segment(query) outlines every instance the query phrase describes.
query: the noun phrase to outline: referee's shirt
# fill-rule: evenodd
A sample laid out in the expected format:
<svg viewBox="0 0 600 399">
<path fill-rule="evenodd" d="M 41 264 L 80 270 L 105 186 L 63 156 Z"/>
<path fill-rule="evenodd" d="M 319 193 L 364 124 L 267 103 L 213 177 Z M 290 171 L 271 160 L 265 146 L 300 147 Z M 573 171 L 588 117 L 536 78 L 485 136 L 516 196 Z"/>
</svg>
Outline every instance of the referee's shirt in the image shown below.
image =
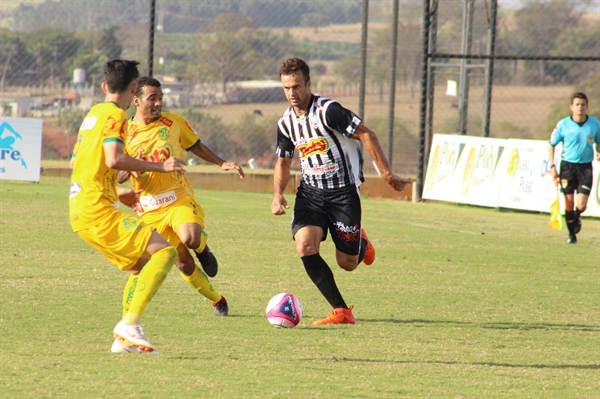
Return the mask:
<svg viewBox="0 0 600 399">
<path fill-rule="evenodd" d="M 287 109 L 278 123 L 277 144 L 277 156 L 292 159 L 295 147 L 298 151 L 301 163 L 302 183 L 318 189 L 333 190 L 343 188 L 352 185 L 359 186 L 364 180 L 362 172 L 363 160 L 359 142 L 352 138 L 361 120 L 358 116 L 335 101 L 311 94 L 311 99 L 306 113 L 298 117 L 292 106 Z"/>
<path fill-rule="evenodd" d="M 588 115 L 586 121 L 580 124 L 574 121 L 571 116 L 560 120 L 552 133 L 549 143 L 555 147 L 559 142 L 563 142 L 563 147 L 561 159 L 568 162 L 580 164 L 592 162 L 594 157 L 594 143 L 600 143 L 600 122 L 594 117 Z"/>
</svg>

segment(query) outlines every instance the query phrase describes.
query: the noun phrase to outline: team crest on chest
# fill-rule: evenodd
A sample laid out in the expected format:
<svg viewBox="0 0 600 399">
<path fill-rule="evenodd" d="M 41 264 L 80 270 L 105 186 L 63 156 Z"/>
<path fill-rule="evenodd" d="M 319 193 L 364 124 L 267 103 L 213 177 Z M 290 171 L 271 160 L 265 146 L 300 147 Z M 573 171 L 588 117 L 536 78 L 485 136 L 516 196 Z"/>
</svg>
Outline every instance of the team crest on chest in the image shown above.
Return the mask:
<svg viewBox="0 0 600 399">
<path fill-rule="evenodd" d="M 166 141 L 170 136 L 170 131 L 169 129 L 165 127 L 161 127 L 158 131 L 158 135 L 161 140 Z"/>
</svg>

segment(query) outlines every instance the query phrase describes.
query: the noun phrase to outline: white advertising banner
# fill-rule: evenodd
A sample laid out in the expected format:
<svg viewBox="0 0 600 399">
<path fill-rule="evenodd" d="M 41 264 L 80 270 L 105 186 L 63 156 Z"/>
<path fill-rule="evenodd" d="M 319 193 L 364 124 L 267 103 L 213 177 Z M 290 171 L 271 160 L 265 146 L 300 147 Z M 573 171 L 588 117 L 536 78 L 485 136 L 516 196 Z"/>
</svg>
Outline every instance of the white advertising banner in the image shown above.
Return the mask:
<svg viewBox="0 0 600 399">
<path fill-rule="evenodd" d="M 0 180 L 15 180 L 36 181 L 40 180 L 41 149 L 42 137 L 42 119 L 14 118 L 10 118 L 0 117 Z"/>
<path fill-rule="evenodd" d="M 423 194 L 423 198 L 492 207 L 497 207 L 501 185 L 502 173 L 506 160 L 502 156 L 507 141 L 502 139 L 495 139 L 458 135 L 451 135 L 435 134 L 433 140 L 427 175 Z"/>
<path fill-rule="evenodd" d="M 543 140 L 501 139 L 456 135 L 434 134 L 423 193 L 423 199 L 436 200 L 492 207 L 501 207 L 549 213 L 551 204 L 557 195 L 557 190 L 549 173 L 548 142 Z M 584 216 L 600 217 L 600 162 L 593 162 L 594 174 L 593 187 Z M 558 145 L 555 157 L 557 166 L 560 162 L 560 149 Z M 562 194 L 560 194 L 561 206 L 564 210 Z"/>
<path fill-rule="evenodd" d="M 550 206 L 557 196 L 557 190 L 549 173 L 548 148 L 548 142 L 541 140 L 508 139 L 505 152 L 507 167 L 503 175 L 502 186 L 499 203 L 500 207 L 510 208 L 533 211 L 549 212 Z"/>
<path fill-rule="evenodd" d="M 432 141 L 430 155 L 422 198 L 428 199 L 454 202 L 458 201 L 457 196 L 458 191 L 455 187 L 457 183 L 455 177 L 457 165 L 466 144 L 467 136 L 435 134 Z"/>
</svg>

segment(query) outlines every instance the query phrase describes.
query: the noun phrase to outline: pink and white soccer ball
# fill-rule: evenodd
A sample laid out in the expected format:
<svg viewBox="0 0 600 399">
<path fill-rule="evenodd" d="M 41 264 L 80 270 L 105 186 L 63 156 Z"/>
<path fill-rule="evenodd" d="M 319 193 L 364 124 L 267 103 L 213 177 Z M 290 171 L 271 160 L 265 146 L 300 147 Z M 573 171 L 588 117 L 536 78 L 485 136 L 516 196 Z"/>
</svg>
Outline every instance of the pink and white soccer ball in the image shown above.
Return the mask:
<svg viewBox="0 0 600 399">
<path fill-rule="evenodd" d="M 266 316 L 271 325 L 278 328 L 292 328 L 296 326 L 300 323 L 302 317 L 303 309 L 302 305 L 298 298 L 289 293 L 280 293 L 271 298 L 266 309 Z"/>
</svg>

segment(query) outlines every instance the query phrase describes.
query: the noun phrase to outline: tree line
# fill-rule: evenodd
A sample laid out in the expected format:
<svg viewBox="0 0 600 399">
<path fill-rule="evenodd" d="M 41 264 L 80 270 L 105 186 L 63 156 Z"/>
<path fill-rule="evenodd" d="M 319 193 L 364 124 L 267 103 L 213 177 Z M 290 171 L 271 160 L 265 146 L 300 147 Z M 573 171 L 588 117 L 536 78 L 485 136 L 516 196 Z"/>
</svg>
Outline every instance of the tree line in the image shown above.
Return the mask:
<svg viewBox="0 0 600 399">
<path fill-rule="evenodd" d="M 271 78 L 277 75 L 278 64 L 283 58 L 293 55 L 308 59 L 317 75 L 325 73 L 336 76 L 343 83 L 357 82 L 360 69 L 360 44 L 294 38 L 287 29 L 267 28 L 252 16 L 267 5 L 283 13 L 270 25 L 286 23 L 288 27 L 298 24 L 314 27 L 314 36 L 319 36 L 318 27 L 328 24 L 329 19 L 315 15 L 315 3 L 323 10 L 354 10 L 359 5 L 357 1 L 308 2 L 224 1 L 167 2 L 163 6 L 175 15 L 190 17 L 201 11 L 204 18 L 211 18 L 199 27 L 181 24 L 194 33 L 156 31 L 155 57 L 165 62 L 155 62 L 155 74 L 177 76 L 197 83 L 206 82 L 220 83 L 224 92 L 228 81 Z M 66 86 L 72 79 L 74 69 L 81 68 L 87 72 L 88 84 L 101 77 L 103 64 L 110 59 L 121 57 L 145 61 L 148 47 L 147 25 L 136 23 L 147 19 L 147 0 L 116 1 L 126 12 L 111 16 L 112 20 L 103 22 L 105 2 L 83 2 L 65 0 L 58 2 L 44 2 L 37 5 L 23 3 L 12 11 L 13 24 L 23 29 L 0 29 L 0 85 L 4 92 L 6 86 Z M 517 10 L 501 13 L 498 23 L 496 54 L 532 55 L 597 56 L 600 52 L 600 25 L 597 16 L 591 18 L 578 9 L 575 2 L 551 1 L 533 3 Z M 503 61 L 495 63 L 495 82 L 505 84 L 576 84 L 599 70 L 598 62 Z M 421 57 L 420 37 L 421 33 L 420 4 L 409 3 L 402 8 L 398 34 L 397 78 L 400 85 L 418 86 Z M 373 10 L 385 23 L 386 28 L 371 32 L 369 39 L 367 78 L 383 92 L 389 79 L 391 32 L 389 5 L 384 4 Z M 460 52 L 462 8 L 461 2 L 448 2 L 440 14 L 438 34 L 438 52 Z M 473 30 L 472 53 L 484 53 L 487 39 L 487 25 L 481 3 L 477 2 Z M 104 24 L 101 28 L 87 29 L 78 25 L 89 19 L 82 17 L 92 12 L 94 24 Z M 31 17 L 33 12 L 49 12 L 46 8 L 55 10 L 43 19 L 47 25 L 35 27 L 42 19 Z M 350 23 L 360 15 L 360 10 L 351 17 L 342 12 L 336 17 Z M 56 10 L 65 11 L 61 21 L 55 20 Z M 76 22 L 69 15 L 78 10 L 82 13 Z M 303 13 L 286 13 L 303 7 Z M 324 65 L 334 65 L 330 71 Z M 233 12 L 217 13 L 225 9 Z M 81 10 L 82 3 L 87 10 Z"/>
</svg>

